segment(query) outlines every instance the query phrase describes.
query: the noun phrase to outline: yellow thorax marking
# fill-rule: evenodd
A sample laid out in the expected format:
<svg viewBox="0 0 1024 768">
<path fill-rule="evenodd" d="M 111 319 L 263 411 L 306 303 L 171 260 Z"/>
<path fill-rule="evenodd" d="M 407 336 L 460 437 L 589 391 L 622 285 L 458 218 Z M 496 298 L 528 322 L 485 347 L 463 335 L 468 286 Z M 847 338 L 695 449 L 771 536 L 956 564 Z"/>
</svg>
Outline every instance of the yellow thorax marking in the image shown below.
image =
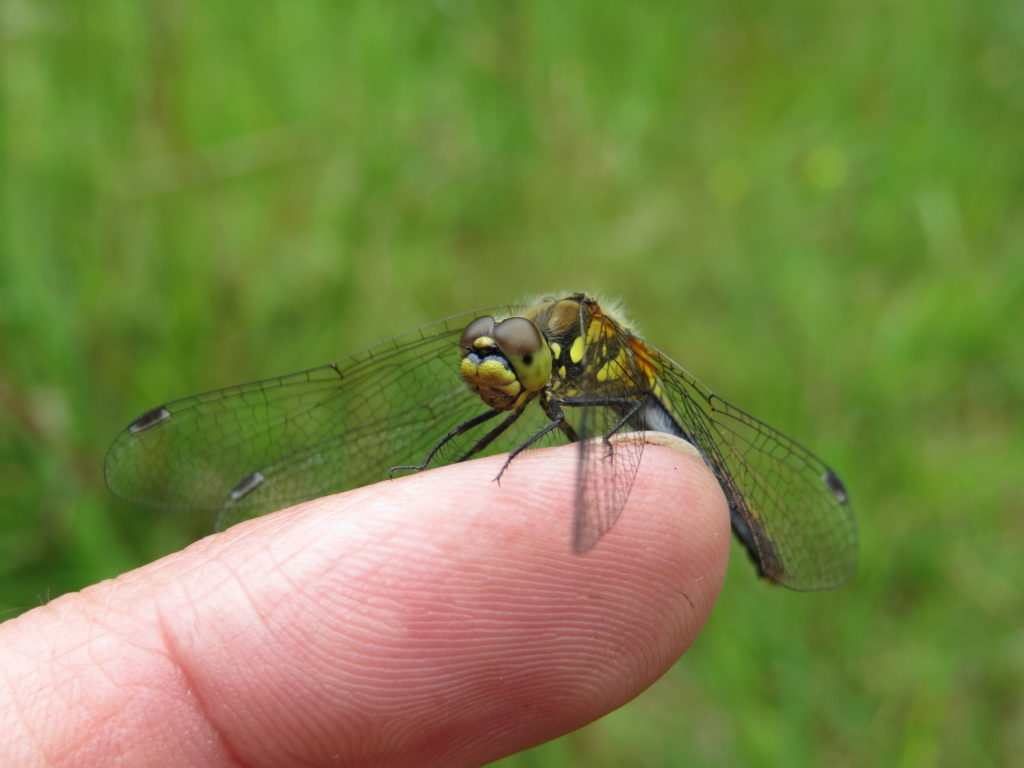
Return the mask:
<svg viewBox="0 0 1024 768">
<path fill-rule="evenodd" d="M 615 357 L 607 361 L 595 374 L 596 380 L 600 382 L 606 381 L 610 379 L 624 379 L 631 381 L 632 377 L 628 375 L 629 368 L 627 354 L 625 348 L 620 346 L 619 350 Z M 603 351 L 606 345 L 602 345 Z"/>
<path fill-rule="evenodd" d="M 595 343 L 614 334 L 613 326 L 607 317 L 601 316 L 600 318 L 596 317 L 589 323 L 586 334 L 586 341 L 588 344 Z"/>
<path fill-rule="evenodd" d="M 578 363 L 583 359 L 584 353 L 584 341 L 582 336 L 577 336 L 571 345 L 569 353 L 571 361 L 574 363 Z"/>
</svg>

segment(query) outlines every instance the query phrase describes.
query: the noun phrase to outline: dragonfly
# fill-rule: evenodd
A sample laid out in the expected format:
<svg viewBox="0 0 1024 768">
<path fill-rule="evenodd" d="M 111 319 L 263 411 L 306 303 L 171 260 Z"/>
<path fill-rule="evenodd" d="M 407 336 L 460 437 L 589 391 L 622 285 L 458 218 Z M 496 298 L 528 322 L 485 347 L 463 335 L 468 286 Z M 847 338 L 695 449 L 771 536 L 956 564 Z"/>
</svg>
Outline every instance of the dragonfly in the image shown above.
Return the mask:
<svg viewBox="0 0 1024 768">
<path fill-rule="evenodd" d="M 216 516 L 216 529 L 302 501 L 413 472 L 485 455 L 508 454 L 500 474 L 514 470 L 514 458 L 525 450 L 552 443 L 578 444 L 572 532 L 572 548 L 579 554 L 589 552 L 614 525 L 630 493 L 649 432 L 663 432 L 690 442 L 716 477 L 729 504 L 732 529 L 763 580 L 806 592 L 840 586 L 854 574 L 858 555 L 856 523 L 848 493 L 837 473 L 803 446 L 715 394 L 665 354 L 633 333 L 618 311 L 581 292 L 455 315 L 370 347 L 336 363 L 174 400 L 147 411 L 131 422 L 113 442 L 105 462 L 105 480 L 114 494 L 145 506 L 204 511 Z"/>
</svg>

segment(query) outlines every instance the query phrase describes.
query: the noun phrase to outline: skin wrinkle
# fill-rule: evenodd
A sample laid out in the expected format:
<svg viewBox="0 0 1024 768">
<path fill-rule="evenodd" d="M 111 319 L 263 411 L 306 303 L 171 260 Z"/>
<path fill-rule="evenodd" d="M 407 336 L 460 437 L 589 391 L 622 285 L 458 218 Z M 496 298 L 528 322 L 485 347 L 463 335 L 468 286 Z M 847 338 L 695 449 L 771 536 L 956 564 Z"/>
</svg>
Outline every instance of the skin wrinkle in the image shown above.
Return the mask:
<svg viewBox="0 0 1024 768">
<path fill-rule="evenodd" d="M 207 614 L 205 619 L 196 614 L 195 606 L 206 601 L 215 601 L 225 596 L 225 583 L 232 584 L 237 593 L 242 594 L 252 611 L 245 612 L 245 616 L 255 616 L 259 630 L 258 636 L 271 638 L 271 642 L 280 642 L 276 638 L 278 629 L 267 620 L 267 610 L 294 589 L 289 588 L 282 590 L 273 578 L 266 583 L 276 584 L 273 591 L 264 589 L 255 596 L 247 583 L 246 568 L 259 567 L 258 556 L 244 557 L 237 568 L 213 551 L 209 562 L 217 565 L 219 587 L 215 590 L 202 590 L 202 600 L 180 600 L 192 607 L 192 614 L 196 617 L 190 622 L 183 622 L 177 619 L 183 611 L 162 609 L 166 637 L 174 636 L 169 627 L 168 615 L 174 615 L 177 623 L 183 625 L 193 624 L 190 629 L 215 629 L 220 645 L 227 639 L 223 634 L 237 624 L 243 615 L 236 610 L 229 613 Z M 204 703 L 205 720 L 219 735 L 220 740 L 235 760 L 241 764 L 244 760 L 229 739 L 229 729 L 221 726 L 219 719 L 212 713 L 203 696 L 204 687 L 198 683 L 192 668 L 196 662 L 201 666 L 207 662 L 201 658 L 190 660 L 190 654 L 178 651 L 178 665 L 190 680 L 190 692 Z M 215 685 L 214 691 L 221 697 L 233 698 L 221 685 Z M 272 666 L 263 665 L 266 675 L 273 675 L 279 671 Z M 263 718 L 272 724 L 276 719 L 271 715 Z M 279 659 L 280 665 L 287 665 L 291 659 Z M 266 551 L 255 550 L 263 557 L 269 557 Z M 284 573 L 275 572 L 275 576 L 284 577 Z M 265 709 L 256 702 L 256 710 Z M 254 538 L 253 543 L 257 544 L 259 540 Z M 190 587 L 196 582 L 188 582 Z"/>
<path fill-rule="evenodd" d="M 123 625 L 114 620 L 107 625 L 118 674 L 111 678 L 112 690 L 125 690 L 124 681 L 120 680 L 122 669 L 133 690 L 133 695 L 124 698 L 124 712 L 117 712 L 118 718 L 111 717 L 115 733 L 107 735 L 108 740 L 122 738 L 133 749 L 148 752 L 148 748 L 137 743 L 133 732 L 137 727 L 135 714 L 150 710 L 149 703 L 153 701 L 170 701 L 185 705 L 184 709 L 191 715 L 192 707 L 188 697 L 176 698 L 171 689 L 179 688 L 179 671 L 159 635 L 160 618 L 154 604 L 148 612 L 153 620 L 139 621 L 139 617 L 113 610 L 106 615 L 123 619 Z M 157 663 L 141 663 L 123 652 L 124 647 L 134 648 L 148 658 L 157 659 Z M 137 623 L 144 627 L 152 627 L 154 631 L 142 633 L 140 639 L 153 643 L 136 642 L 133 628 Z M 176 743 L 173 738 L 181 739 L 181 734 L 168 733 L 165 749 Z M 147 608 L 146 604 L 128 604 L 128 608 Z M 159 719 L 157 724 L 166 727 L 167 720 Z M 190 742 L 182 739 L 184 746 Z M 80 759 L 76 754 L 72 761 Z M 137 679 L 141 672 L 144 678 Z"/>
<path fill-rule="evenodd" d="M 288 642 L 287 633 L 283 637 L 278 634 L 282 627 L 272 619 L 273 613 L 273 606 L 279 604 L 282 600 L 271 600 L 266 607 L 270 610 L 270 614 L 266 616 L 260 614 L 261 630 L 273 638 L 272 644 Z M 269 678 L 287 673 L 290 659 L 286 658 L 277 658 L 274 663 L 267 664 L 261 660 L 255 663 L 262 670 L 266 670 L 265 682 L 269 682 Z M 261 706 L 258 699 L 249 702 L 250 714 L 258 717 L 262 720 L 270 720 L 265 724 L 264 731 L 273 733 L 278 725 L 273 718 L 268 718 L 260 713 L 266 708 Z M 226 711 L 221 705 L 215 714 L 208 715 L 211 722 L 218 722 L 221 717 L 229 717 L 242 714 L 234 711 L 229 707 Z M 244 567 L 235 572 L 238 576 L 234 580 L 244 582 L 244 572 L 246 568 L 259 567 L 258 557 L 254 557 L 248 561 Z M 218 686 L 224 681 L 216 680 L 213 688 L 214 692 L 223 695 L 224 691 L 218 689 Z M 266 698 L 269 707 L 277 696 L 273 694 Z M 281 730 L 286 737 L 278 740 L 285 744 L 288 740 L 286 730 Z M 197 682 L 193 686 L 198 690 L 204 689 L 204 685 Z M 289 754 L 290 761 L 295 762 L 296 755 Z M 299 660 L 299 668 L 308 660 Z M 243 689 L 238 698 L 245 697 Z M 299 583 L 289 580 L 287 582 L 293 585 Z M 253 666 L 254 662 L 250 660 L 250 666 Z M 205 660 L 197 660 L 202 664 Z M 265 727 L 270 724 L 270 728 Z M 237 759 L 241 760 L 240 755 Z M 277 574 L 283 576 L 286 574 Z"/>
<path fill-rule="evenodd" d="M 155 607 L 157 633 L 163 643 L 167 659 L 177 673 L 180 681 L 179 689 L 182 699 L 191 702 L 190 709 L 200 717 L 208 732 L 212 737 L 219 751 L 235 766 L 245 766 L 243 762 L 233 748 L 226 734 L 215 720 L 210 717 L 202 696 L 190 677 L 189 666 L 185 664 L 173 632 L 171 632 L 161 602 L 157 601 Z"/>
<path fill-rule="evenodd" d="M 57 684 L 54 693 L 68 701 L 75 717 L 60 717 L 48 723 L 48 746 L 43 752 L 47 765 L 88 764 L 89 756 L 106 752 L 111 744 L 132 741 L 123 723 L 126 718 L 131 719 L 139 707 L 164 691 L 158 683 L 160 676 L 152 663 L 154 649 L 124 631 L 122 625 L 129 616 L 119 602 L 94 594 L 63 597 L 26 619 L 30 623 L 49 622 L 71 633 L 72 637 L 86 636 L 85 642 L 77 640 L 62 647 L 59 637 L 53 638 L 50 655 L 43 666 L 30 657 L 24 659 L 26 670 L 56 671 L 51 685 Z M 44 688 L 35 674 L 26 682 L 45 706 Z M 116 595 L 119 591 L 112 581 L 95 589 L 112 589 Z M 85 633 L 75 634 L 81 627 L 79 620 L 87 616 L 91 619 L 84 625 Z M 99 617 L 91 615 L 90 608 L 99 607 Z M 89 713 L 84 719 L 78 716 L 83 708 Z M 85 720 L 90 724 L 87 729 L 80 728 Z M 135 660 L 139 653 L 143 654 L 141 663 Z"/>
</svg>

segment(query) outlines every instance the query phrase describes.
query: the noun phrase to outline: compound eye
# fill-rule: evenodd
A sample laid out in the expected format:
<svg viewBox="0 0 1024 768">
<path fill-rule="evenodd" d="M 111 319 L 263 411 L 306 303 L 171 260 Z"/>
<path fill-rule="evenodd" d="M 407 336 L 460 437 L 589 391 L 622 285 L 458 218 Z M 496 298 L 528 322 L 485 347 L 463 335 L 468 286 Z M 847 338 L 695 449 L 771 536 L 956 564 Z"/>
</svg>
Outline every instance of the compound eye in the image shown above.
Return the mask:
<svg viewBox="0 0 1024 768">
<path fill-rule="evenodd" d="M 471 349 L 476 341 L 483 337 L 490 338 L 494 332 L 495 324 L 493 317 L 488 315 L 474 319 L 465 329 L 460 339 L 459 345 L 465 349 Z"/>
<path fill-rule="evenodd" d="M 524 317 L 513 317 L 502 321 L 494 326 L 492 335 L 498 347 L 507 357 L 516 356 L 528 356 L 537 354 L 546 344 L 540 331 L 534 323 Z"/>
<path fill-rule="evenodd" d="M 552 356 L 544 336 L 536 325 L 528 319 L 514 316 L 495 325 L 491 334 L 497 346 L 512 366 L 521 384 L 529 391 L 538 391 L 548 384 L 551 376 Z"/>
</svg>

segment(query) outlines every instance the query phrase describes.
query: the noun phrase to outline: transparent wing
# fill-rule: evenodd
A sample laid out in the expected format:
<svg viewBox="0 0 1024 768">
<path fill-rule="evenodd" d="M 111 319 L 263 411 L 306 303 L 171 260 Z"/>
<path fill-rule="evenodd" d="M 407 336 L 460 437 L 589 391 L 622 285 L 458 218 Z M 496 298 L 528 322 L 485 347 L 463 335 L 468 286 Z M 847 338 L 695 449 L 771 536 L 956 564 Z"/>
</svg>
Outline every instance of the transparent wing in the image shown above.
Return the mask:
<svg viewBox="0 0 1024 768">
<path fill-rule="evenodd" d="M 632 431 L 624 432 L 615 430 L 620 420 L 613 410 L 605 407 L 583 406 L 580 432 L 588 436 L 579 442 L 577 487 L 574 507 L 573 548 L 578 553 L 585 553 L 595 546 L 602 536 L 614 526 L 631 491 L 640 464 L 644 443 L 641 432 Z"/>
<path fill-rule="evenodd" d="M 855 572 L 858 553 L 856 525 L 846 489 L 834 471 L 801 445 L 717 396 L 667 357 L 647 346 L 645 354 L 661 379 L 667 406 L 689 434 L 683 436 L 695 443 L 716 474 L 730 503 L 734 530 L 766 578 L 796 590 L 828 589 L 847 581 Z"/>
<path fill-rule="evenodd" d="M 125 499 L 152 506 L 220 512 L 219 527 L 293 503 L 388 478 L 389 467 L 420 464 L 431 448 L 453 428 L 486 410 L 481 400 L 466 387 L 458 372 L 458 338 L 468 321 L 479 314 L 512 314 L 519 310 L 512 306 L 461 314 L 375 346 L 341 362 L 290 375 L 240 385 L 167 403 L 140 416 L 116 438 L 107 456 L 105 470 L 108 486 Z M 546 419 L 537 407 L 480 455 L 504 452 L 520 443 Z M 485 425 L 449 441 L 431 466 L 452 462 L 469 450 L 489 426 Z"/>
</svg>

